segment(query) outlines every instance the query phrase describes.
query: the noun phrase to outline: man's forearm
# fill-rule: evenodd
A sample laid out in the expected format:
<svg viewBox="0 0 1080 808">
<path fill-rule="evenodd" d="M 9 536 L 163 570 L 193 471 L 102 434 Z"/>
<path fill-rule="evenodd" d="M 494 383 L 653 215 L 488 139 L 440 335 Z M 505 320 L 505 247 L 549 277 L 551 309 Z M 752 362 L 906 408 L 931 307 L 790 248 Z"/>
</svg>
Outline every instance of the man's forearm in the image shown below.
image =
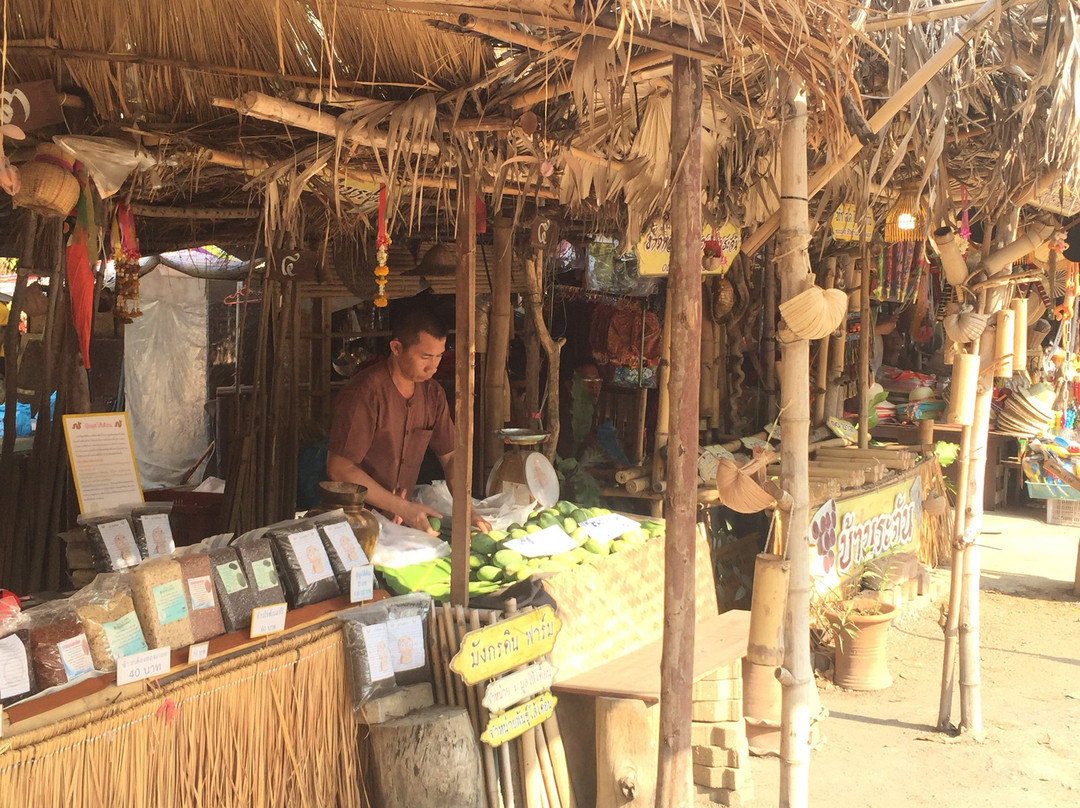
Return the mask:
<svg viewBox="0 0 1080 808">
<path fill-rule="evenodd" d="M 403 515 L 403 510 L 406 500 L 383 487 L 353 462 L 344 457 L 332 453 L 328 456 L 327 469 L 328 476 L 331 480 L 349 482 L 364 486 L 367 490 L 365 503 L 386 512 L 398 515 Z"/>
</svg>

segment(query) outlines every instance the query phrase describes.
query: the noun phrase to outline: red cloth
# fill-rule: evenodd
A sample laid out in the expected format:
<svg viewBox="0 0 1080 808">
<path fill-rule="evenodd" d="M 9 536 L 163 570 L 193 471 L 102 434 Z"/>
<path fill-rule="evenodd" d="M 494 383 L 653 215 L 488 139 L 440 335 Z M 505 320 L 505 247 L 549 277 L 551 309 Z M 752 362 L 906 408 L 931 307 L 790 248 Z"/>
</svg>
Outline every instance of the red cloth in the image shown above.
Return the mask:
<svg viewBox="0 0 1080 808">
<path fill-rule="evenodd" d="M 67 283 L 70 293 L 72 318 L 77 335 L 85 369 L 91 368 L 89 346 L 93 320 L 93 307 L 95 280 L 90 264 L 87 246 L 86 229 L 80 224 L 76 224 L 69 239 L 66 254 Z"/>
<path fill-rule="evenodd" d="M 454 427 L 444 391 L 438 382 L 431 380 L 417 384 L 412 399 L 404 399 L 390 378 L 389 363 L 384 361 L 358 372 L 338 395 L 327 450 L 353 462 L 389 491 L 411 497 L 426 450 L 429 446 L 438 457 L 454 450 L 455 441 Z"/>
</svg>

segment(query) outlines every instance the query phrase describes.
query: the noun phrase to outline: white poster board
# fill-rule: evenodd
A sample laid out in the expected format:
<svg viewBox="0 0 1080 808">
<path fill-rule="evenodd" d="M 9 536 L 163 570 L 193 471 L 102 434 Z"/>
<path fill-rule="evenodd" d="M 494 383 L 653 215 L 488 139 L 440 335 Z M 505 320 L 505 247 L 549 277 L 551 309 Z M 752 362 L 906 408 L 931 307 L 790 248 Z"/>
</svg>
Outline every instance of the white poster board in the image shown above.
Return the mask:
<svg viewBox="0 0 1080 808">
<path fill-rule="evenodd" d="M 94 413 L 63 416 L 64 430 L 68 453 L 77 491 L 81 514 L 97 514 L 141 504 L 144 500 L 135 460 L 130 431 L 126 413 Z"/>
</svg>

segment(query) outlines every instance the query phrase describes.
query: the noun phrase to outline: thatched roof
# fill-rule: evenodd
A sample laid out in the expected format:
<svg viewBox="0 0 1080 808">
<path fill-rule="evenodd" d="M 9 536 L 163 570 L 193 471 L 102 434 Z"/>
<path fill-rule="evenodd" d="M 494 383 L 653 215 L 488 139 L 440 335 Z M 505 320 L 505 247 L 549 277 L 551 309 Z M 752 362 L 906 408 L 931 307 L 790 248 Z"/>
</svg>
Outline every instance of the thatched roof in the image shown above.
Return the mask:
<svg viewBox="0 0 1080 808">
<path fill-rule="evenodd" d="M 700 57 L 705 65 L 705 150 L 709 214 L 752 228 L 776 208 L 779 86 L 785 71 L 805 81 L 811 98 L 811 164 L 827 164 L 852 134 L 980 5 L 967 0 L 938 4 L 906 17 L 883 8 L 894 4 L 776 0 L 632 0 L 628 3 L 481 0 L 462 6 L 403 0 L 176 0 L 156 4 L 127 0 L 8 0 L 6 83 L 46 79 L 86 100 L 84 131 L 135 140 L 159 161 L 155 171 L 135 175 L 126 191 L 145 211 L 177 208 L 250 209 L 254 215 L 218 220 L 180 215 L 139 218 L 140 230 L 156 249 L 207 240 L 251 242 L 260 223 L 312 239 L 366 231 L 378 182 L 388 183 L 397 230 L 447 235 L 453 226 L 453 190 L 461 163 L 477 165 L 491 205 L 554 203 L 589 229 L 633 232 L 666 209 L 671 55 Z M 878 135 L 826 194 L 828 204 L 870 193 L 877 185 L 915 184 L 930 190 L 943 217 L 962 183 L 979 211 L 996 217 L 1020 184 L 1060 167 L 1071 175 L 1080 134 L 1074 100 L 1077 81 L 1076 4 L 1071 0 L 1027 5 L 1006 0 L 949 65 Z"/>
</svg>

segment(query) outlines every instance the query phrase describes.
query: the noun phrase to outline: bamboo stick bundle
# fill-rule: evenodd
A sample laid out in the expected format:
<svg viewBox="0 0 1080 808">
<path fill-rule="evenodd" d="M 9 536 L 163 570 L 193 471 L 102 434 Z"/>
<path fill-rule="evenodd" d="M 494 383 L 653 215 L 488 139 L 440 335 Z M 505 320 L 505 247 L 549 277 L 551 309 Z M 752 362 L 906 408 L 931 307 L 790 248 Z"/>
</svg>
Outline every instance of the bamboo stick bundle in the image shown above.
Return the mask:
<svg viewBox="0 0 1080 808">
<path fill-rule="evenodd" d="M 652 484 L 649 476 L 645 476 L 630 480 L 625 483 L 625 488 L 628 493 L 635 494 L 646 492 L 652 490 Z"/>
<path fill-rule="evenodd" d="M 615 479 L 617 483 L 624 484 L 632 480 L 640 478 L 649 474 L 649 470 L 641 466 L 635 466 L 628 468 L 619 470 L 615 472 Z"/>
<path fill-rule="evenodd" d="M 909 470 L 916 465 L 916 455 L 910 451 L 892 450 L 819 448 L 815 455 L 820 459 L 834 459 L 844 461 L 854 458 L 869 458 L 889 469 Z"/>
<path fill-rule="evenodd" d="M 867 483 L 865 472 L 860 469 L 837 470 L 839 469 L 814 467 L 813 464 L 808 464 L 806 475 L 809 480 L 822 480 L 835 481 L 845 488 L 861 486 Z M 780 477 L 781 472 L 779 464 L 769 467 L 768 472 L 770 476 Z"/>
<path fill-rule="evenodd" d="M 819 503 L 840 496 L 843 488 L 835 480 L 815 479 L 811 479 L 809 486 L 809 501 Z"/>
<path fill-rule="evenodd" d="M 884 477 L 887 470 L 884 464 L 871 460 L 862 460 L 856 459 L 846 460 L 838 458 L 830 458 L 826 457 L 812 461 L 818 468 L 839 470 L 854 469 L 862 470 L 865 474 L 867 482 L 880 482 Z"/>
</svg>

